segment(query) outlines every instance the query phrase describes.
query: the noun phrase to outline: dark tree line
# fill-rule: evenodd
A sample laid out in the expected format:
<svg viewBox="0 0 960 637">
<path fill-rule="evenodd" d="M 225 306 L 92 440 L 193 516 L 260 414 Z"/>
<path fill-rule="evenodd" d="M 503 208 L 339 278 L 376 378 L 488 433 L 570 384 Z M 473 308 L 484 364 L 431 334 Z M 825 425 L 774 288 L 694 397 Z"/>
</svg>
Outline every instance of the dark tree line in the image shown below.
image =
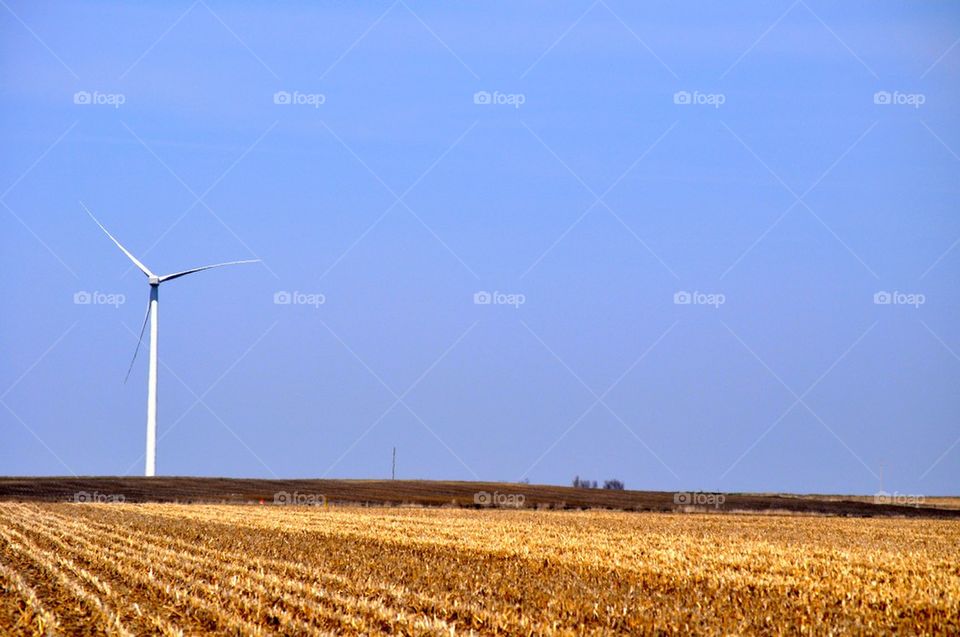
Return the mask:
<svg viewBox="0 0 960 637">
<path fill-rule="evenodd" d="M 584 488 L 593 489 L 598 488 L 598 482 L 594 480 L 583 479 L 576 475 L 571 485 L 576 488 Z M 602 488 L 609 490 L 625 490 L 625 485 L 621 480 L 615 479 L 611 479 L 609 480 L 605 480 Z"/>
</svg>

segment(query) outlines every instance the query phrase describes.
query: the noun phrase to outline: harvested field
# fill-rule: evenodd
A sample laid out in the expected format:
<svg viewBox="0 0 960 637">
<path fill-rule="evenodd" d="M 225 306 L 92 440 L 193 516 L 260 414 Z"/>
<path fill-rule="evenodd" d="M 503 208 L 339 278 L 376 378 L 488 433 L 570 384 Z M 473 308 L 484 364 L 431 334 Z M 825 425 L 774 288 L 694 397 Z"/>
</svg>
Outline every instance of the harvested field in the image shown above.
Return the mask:
<svg viewBox="0 0 960 637">
<path fill-rule="evenodd" d="M 662 512 L 698 509 L 677 503 L 677 492 L 591 489 L 513 483 L 403 480 L 238 479 L 189 477 L 0 477 L 0 500 L 62 502 L 98 496 L 118 496 L 126 502 L 237 503 L 272 502 L 280 495 L 320 494 L 331 503 L 355 504 L 445 506 L 476 507 L 478 494 L 521 494 L 525 508 L 572 509 L 588 508 Z M 786 512 L 819 515 L 932 517 L 960 519 L 956 498 L 926 498 L 908 505 L 891 498 L 881 503 L 871 496 L 725 493 L 722 506 L 707 506 L 710 512 Z"/>
<path fill-rule="evenodd" d="M 861 633 L 960 634 L 960 524 L 950 520 L 559 511 L 150 504 L 85 504 L 0 502 L 0 632 L 19 634 L 410 634 L 611 634 L 632 632 L 794 634 Z"/>
</svg>

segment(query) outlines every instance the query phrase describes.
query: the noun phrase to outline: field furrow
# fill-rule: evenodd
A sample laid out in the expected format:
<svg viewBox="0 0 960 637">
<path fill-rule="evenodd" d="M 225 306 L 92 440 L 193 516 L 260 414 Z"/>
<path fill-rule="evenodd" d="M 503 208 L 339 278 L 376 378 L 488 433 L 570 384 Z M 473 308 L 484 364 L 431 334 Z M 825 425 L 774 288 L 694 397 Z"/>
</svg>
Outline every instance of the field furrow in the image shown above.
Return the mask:
<svg viewBox="0 0 960 637">
<path fill-rule="evenodd" d="M 49 551 L 43 550 L 20 533 L 9 528 L 0 527 L 0 540 L 4 543 L 5 551 L 15 563 L 19 561 L 24 571 L 34 573 L 35 586 L 42 586 L 45 593 L 72 598 L 71 605 L 78 611 L 77 615 L 96 627 L 96 633 L 112 636 L 127 637 L 133 635 L 123 627 L 115 613 L 93 592 L 80 583 L 77 578 L 70 575 L 69 571 L 76 570 L 70 561 Z M 33 566 L 23 564 L 29 561 Z"/>
<path fill-rule="evenodd" d="M 446 634 L 450 628 L 439 618 L 450 613 L 449 600 L 413 592 L 399 584 L 381 583 L 370 578 L 348 577 L 325 570 L 330 561 L 321 559 L 314 565 L 309 566 L 297 560 L 282 560 L 256 556 L 227 549 L 206 548 L 200 544 L 146 530 L 157 526 L 153 522 L 126 534 L 113 533 L 111 525 L 84 519 L 83 524 L 100 530 L 101 537 L 105 535 L 131 546 L 142 546 L 146 543 L 175 556 L 174 559 L 188 559 L 201 568 L 224 569 L 227 574 L 239 577 L 253 577 L 279 587 L 287 592 L 312 597 L 319 603 L 334 603 L 363 610 L 378 620 L 388 622 L 394 617 L 406 614 L 419 614 L 438 618 L 426 623 L 419 619 L 414 619 L 415 625 L 407 628 L 437 630 Z M 481 626 L 485 621 L 492 624 L 498 621 L 476 604 L 459 604 L 457 616 L 470 616 Z M 56 523 L 71 525 L 71 520 L 60 517 Z"/>
<path fill-rule="evenodd" d="M 166 597 L 144 595 L 145 588 L 133 586 L 129 571 L 106 566 L 104 558 L 108 554 L 107 547 L 96 545 L 78 548 L 75 543 L 69 543 L 75 536 L 49 520 L 35 518 L 31 512 L 21 511 L 21 515 L 10 519 L 18 529 L 39 544 L 46 547 L 62 556 L 68 556 L 75 569 L 85 580 L 90 581 L 101 595 L 103 600 L 115 608 L 121 622 L 135 634 L 158 631 L 163 635 L 174 637 L 182 635 L 182 628 L 165 618 L 168 610 L 156 605 L 165 602 Z M 138 600 L 130 604 L 131 599 Z"/>
<path fill-rule="evenodd" d="M 175 548 L 153 542 L 142 533 L 122 534 L 106 529 L 95 531 L 84 524 L 43 515 L 32 528 L 41 533 L 60 524 L 64 530 L 63 540 L 88 552 L 105 549 L 120 560 L 133 565 L 148 564 L 155 574 L 165 580 L 190 582 L 191 586 L 218 597 L 225 611 L 239 604 L 235 611 L 245 615 L 255 614 L 258 609 L 270 608 L 266 616 L 255 616 L 252 620 L 293 630 L 299 634 L 317 634 L 316 626 L 338 630 L 373 630 L 414 634 L 437 634 L 450 632 L 443 622 L 425 620 L 417 616 L 405 617 L 403 611 L 388 607 L 376 600 L 347 596 L 317 585 L 319 578 L 306 574 L 306 580 L 288 579 L 264 568 L 259 564 L 243 565 L 248 556 L 222 554 L 209 556 L 198 555 L 195 547 L 183 544 Z M 275 600 L 271 607 L 261 605 L 264 599 Z M 306 617 L 306 622 L 297 617 Z"/>
<path fill-rule="evenodd" d="M 249 602 L 231 600 L 227 598 L 229 591 L 207 583 L 186 568 L 169 567 L 152 559 L 149 551 L 139 551 L 131 549 L 120 549 L 107 543 L 87 540 L 81 530 L 69 528 L 60 531 L 58 537 L 70 551 L 88 560 L 101 560 L 100 567 L 137 584 L 141 587 L 154 590 L 166 597 L 166 602 L 178 607 L 181 616 L 194 618 L 203 630 L 230 630 L 245 634 L 271 634 L 270 626 L 272 622 L 259 623 L 247 620 L 246 615 L 255 614 L 258 609 Z M 29 523 L 29 514 L 20 521 L 27 524 L 31 531 L 44 535 L 49 539 L 56 533 L 43 524 Z M 223 612 L 228 603 L 235 603 L 242 609 L 241 613 Z M 102 560 L 103 556 L 109 556 L 109 560 Z"/>
<path fill-rule="evenodd" d="M 0 613 L 0 626 L 4 626 L 13 634 L 58 636 L 62 634 L 58 618 L 46 608 L 34 589 L 24 581 L 17 571 L 0 561 Z"/>
</svg>

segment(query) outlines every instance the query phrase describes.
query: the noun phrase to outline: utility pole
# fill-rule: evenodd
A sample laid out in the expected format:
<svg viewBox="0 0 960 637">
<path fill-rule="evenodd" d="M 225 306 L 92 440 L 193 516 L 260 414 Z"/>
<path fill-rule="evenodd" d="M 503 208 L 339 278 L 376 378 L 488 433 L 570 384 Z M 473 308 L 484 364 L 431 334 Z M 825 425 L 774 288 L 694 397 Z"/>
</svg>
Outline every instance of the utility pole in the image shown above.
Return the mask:
<svg viewBox="0 0 960 637">
<path fill-rule="evenodd" d="M 396 447 L 393 447 L 392 464 L 391 476 L 391 480 L 395 480 L 396 458 Z"/>
</svg>

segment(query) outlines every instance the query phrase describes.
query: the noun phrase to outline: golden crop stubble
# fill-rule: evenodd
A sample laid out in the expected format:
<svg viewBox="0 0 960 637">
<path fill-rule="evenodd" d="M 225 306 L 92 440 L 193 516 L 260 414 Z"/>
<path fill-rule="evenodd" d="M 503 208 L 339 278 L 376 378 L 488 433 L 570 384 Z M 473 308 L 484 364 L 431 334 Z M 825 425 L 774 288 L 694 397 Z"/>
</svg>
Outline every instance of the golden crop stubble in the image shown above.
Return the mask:
<svg viewBox="0 0 960 637">
<path fill-rule="evenodd" d="M 132 633 L 125 628 L 117 615 L 108 603 L 104 602 L 100 594 L 106 590 L 104 586 L 96 576 L 75 564 L 72 560 L 54 552 L 43 549 L 18 530 L 8 527 L 0 527 L 0 537 L 10 550 L 16 551 L 25 556 L 53 577 L 81 603 L 91 608 L 94 613 L 101 618 L 101 625 L 107 634 L 123 637 L 132 637 Z"/>
<path fill-rule="evenodd" d="M 4 626 L 4 620 L 9 621 L 6 627 L 16 631 L 31 635 L 58 635 L 62 634 L 57 616 L 47 609 L 32 587 L 27 584 L 16 571 L 0 562 L 0 588 L 4 593 L 5 601 L 9 603 L 15 595 L 20 604 L 16 612 L 9 616 L 5 614 L 0 620 L 0 627 Z"/>
<path fill-rule="evenodd" d="M 280 628 L 298 635 L 336 626 L 339 632 L 431 633 L 444 630 L 548 634 L 647 631 L 770 633 L 822 633 L 832 631 L 957 633 L 960 629 L 960 525 L 945 521 L 575 512 L 367 509 L 234 506 L 125 505 L 43 505 L 17 513 L 39 535 L 47 525 L 57 541 L 87 557 L 99 549 L 114 552 L 119 566 L 126 572 L 153 566 L 155 595 L 187 596 L 191 602 L 225 614 L 216 624 L 245 632 Z"/>
<path fill-rule="evenodd" d="M 922 619 L 930 603 L 944 620 L 955 614 L 955 607 L 937 602 L 936 590 L 956 591 L 956 574 L 942 568 L 945 562 L 925 553 L 924 543 L 911 540 L 923 536 L 925 526 L 948 528 L 956 539 L 956 524 L 901 520 L 856 520 L 765 517 L 673 516 L 640 516 L 628 514 L 543 514 L 526 512 L 420 511 L 298 511 L 296 516 L 278 514 L 272 509 L 250 511 L 227 507 L 206 511 L 211 518 L 281 532 L 292 518 L 299 528 L 392 542 L 472 549 L 527 558 L 541 556 L 574 566 L 604 567 L 610 564 L 620 570 L 667 576 L 681 582 L 735 589 L 725 596 L 734 607 L 743 602 L 737 588 L 752 594 L 758 589 L 769 590 L 769 595 L 782 596 L 813 620 L 829 611 L 835 619 L 855 618 L 858 612 L 873 615 L 915 614 Z M 888 571 L 898 572 L 907 561 L 930 561 L 933 577 L 908 579 L 909 585 L 895 590 L 889 584 Z M 863 596 L 857 592 L 865 580 L 873 589 Z M 730 607 L 724 612 L 735 615 L 738 609 Z M 865 538 L 861 530 L 869 531 L 874 537 Z"/>
<path fill-rule="evenodd" d="M 324 573 L 303 569 L 289 577 L 283 571 L 291 564 L 273 561 L 229 551 L 199 551 L 197 545 L 174 537 L 161 537 L 142 531 L 126 534 L 114 532 L 108 525 L 85 521 L 86 527 L 61 519 L 74 535 L 92 532 L 88 538 L 105 544 L 113 553 L 125 556 L 142 555 L 158 570 L 166 574 L 168 579 L 189 581 L 206 590 L 235 599 L 278 598 L 295 613 L 288 612 L 281 608 L 275 609 L 281 624 L 288 624 L 305 633 L 311 632 L 310 625 L 301 620 L 300 616 L 322 623 L 325 619 L 334 622 L 339 629 L 380 629 L 392 632 L 449 632 L 443 623 L 416 617 L 409 618 L 375 600 L 340 593 L 322 586 L 324 580 L 329 580 Z M 348 584 L 340 580 L 336 584 Z"/>
</svg>

